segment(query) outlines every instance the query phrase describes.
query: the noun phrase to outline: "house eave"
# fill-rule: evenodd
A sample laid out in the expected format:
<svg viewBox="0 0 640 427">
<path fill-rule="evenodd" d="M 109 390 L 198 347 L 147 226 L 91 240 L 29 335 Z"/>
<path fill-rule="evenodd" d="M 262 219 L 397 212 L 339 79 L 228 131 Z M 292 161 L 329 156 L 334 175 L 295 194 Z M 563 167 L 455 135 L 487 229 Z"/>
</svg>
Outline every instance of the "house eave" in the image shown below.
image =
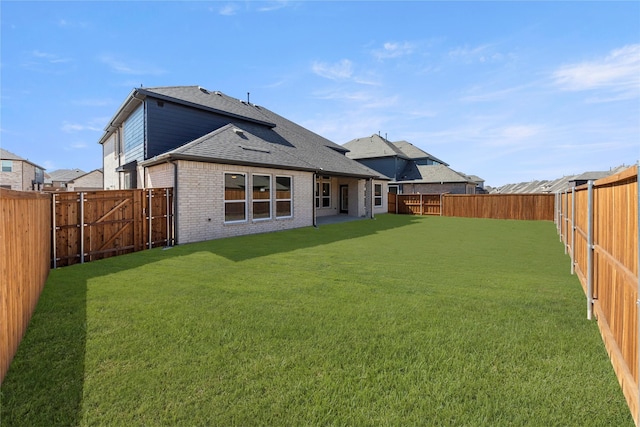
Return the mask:
<svg viewBox="0 0 640 427">
<path fill-rule="evenodd" d="M 143 102 L 147 95 L 136 96 L 140 93 L 137 89 L 134 89 L 128 96 L 112 118 L 109 121 L 107 125 L 104 129 L 105 132 L 98 142 L 101 145 L 105 143 L 114 132 L 115 132 L 128 116 L 132 112 Z"/>
</svg>

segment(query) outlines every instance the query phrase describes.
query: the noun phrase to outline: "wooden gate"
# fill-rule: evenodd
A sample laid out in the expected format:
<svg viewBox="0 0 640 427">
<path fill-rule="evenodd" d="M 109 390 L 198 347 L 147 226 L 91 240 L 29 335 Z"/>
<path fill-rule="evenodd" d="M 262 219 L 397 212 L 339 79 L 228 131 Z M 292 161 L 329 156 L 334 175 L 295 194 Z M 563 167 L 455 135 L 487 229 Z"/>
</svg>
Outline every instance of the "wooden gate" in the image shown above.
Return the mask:
<svg viewBox="0 0 640 427">
<path fill-rule="evenodd" d="M 154 189 L 113 190 L 86 192 L 53 193 L 53 268 L 86 262 L 160 246 L 169 246 L 173 244 L 173 193 L 171 188 L 158 188 Z"/>
</svg>

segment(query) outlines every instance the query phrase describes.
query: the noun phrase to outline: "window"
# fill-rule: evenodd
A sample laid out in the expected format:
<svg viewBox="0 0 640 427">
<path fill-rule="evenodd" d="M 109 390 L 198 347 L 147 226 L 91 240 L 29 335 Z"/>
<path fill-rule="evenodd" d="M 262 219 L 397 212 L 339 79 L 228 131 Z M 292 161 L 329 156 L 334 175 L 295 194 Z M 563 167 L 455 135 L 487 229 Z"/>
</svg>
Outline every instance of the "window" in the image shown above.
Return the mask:
<svg viewBox="0 0 640 427">
<path fill-rule="evenodd" d="M 331 207 L 331 186 L 330 177 L 322 176 L 316 183 L 316 208 L 327 208 Z"/>
<path fill-rule="evenodd" d="M 252 179 L 253 179 L 252 205 L 253 209 L 253 219 L 271 219 L 271 176 L 267 175 L 253 175 Z"/>
<path fill-rule="evenodd" d="M 225 211 L 225 222 L 237 222 L 246 220 L 246 177 L 244 174 L 234 173 L 225 173 L 224 177 L 225 181 L 224 201 Z"/>
<path fill-rule="evenodd" d="M 10 160 L 2 160 L 1 164 L 2 172 L 12 172 L 12 161 Z"/>
<path fill-rule="evenodd" d="M 276 176 L 276 218 L 291 217 L 292 215 L 292 178 L 288 176 Z"/>
<path fill-rule="evenodd" d="M 374 205 L 377 206 L 382 206 L 382 184 L 375 184 L 374 187 Z"/>
</svg>

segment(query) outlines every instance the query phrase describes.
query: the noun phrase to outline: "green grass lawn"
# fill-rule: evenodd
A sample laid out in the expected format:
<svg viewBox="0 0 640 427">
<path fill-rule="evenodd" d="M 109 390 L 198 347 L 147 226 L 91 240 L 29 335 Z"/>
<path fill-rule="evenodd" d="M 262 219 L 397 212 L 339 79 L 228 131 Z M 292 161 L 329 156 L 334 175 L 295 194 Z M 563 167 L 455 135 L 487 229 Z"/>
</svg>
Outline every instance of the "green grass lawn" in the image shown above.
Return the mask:
<svg viewBox="0 0 640 427">
<path fill-rule="evenodd" d="M 594 321 L 586 320 L 586 301 L 577 277 L 569 275 L 570 264 L 551 222 L 542 222 L 383 215 L 376 219 L 185 245 L 166 250 L 157 249 L 52 271 L 24 340 L 2 386 L 1 426 L 102 425 L 244 425 L 368 425 L 372 426 L 439 425 L 452 426 L 511 425 L 634 425 Z"/>
</svg>

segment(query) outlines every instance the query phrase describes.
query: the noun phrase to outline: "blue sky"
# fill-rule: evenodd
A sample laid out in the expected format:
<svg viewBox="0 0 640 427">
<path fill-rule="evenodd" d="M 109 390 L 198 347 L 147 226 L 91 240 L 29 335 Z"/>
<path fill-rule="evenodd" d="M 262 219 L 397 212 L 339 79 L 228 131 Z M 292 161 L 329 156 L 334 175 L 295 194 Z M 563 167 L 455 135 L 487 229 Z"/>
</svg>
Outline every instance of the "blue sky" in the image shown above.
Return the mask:
<svg viewBox="0 0 640 427">
<path fill-rule="evenodd" d="M 392 141 L 406 140 L 450 164 L 453 169 L 482 177 L 491 186 L 537 179 L 552 179 L 581 172 L 634 164 L 640 159 L 640 2 L 497 2 L 307 1 L 79 2 L 1 1 L 0 146 L 48 169 L 79 168 L 89 171 L 102 166 L 101 147 L 97 144 L 105 125 L 134 87 L 197 85 L 245 100 L 249 91 L 251 102 L 268 108 L 337 143 L 378 133 Z"/>
</svg>

